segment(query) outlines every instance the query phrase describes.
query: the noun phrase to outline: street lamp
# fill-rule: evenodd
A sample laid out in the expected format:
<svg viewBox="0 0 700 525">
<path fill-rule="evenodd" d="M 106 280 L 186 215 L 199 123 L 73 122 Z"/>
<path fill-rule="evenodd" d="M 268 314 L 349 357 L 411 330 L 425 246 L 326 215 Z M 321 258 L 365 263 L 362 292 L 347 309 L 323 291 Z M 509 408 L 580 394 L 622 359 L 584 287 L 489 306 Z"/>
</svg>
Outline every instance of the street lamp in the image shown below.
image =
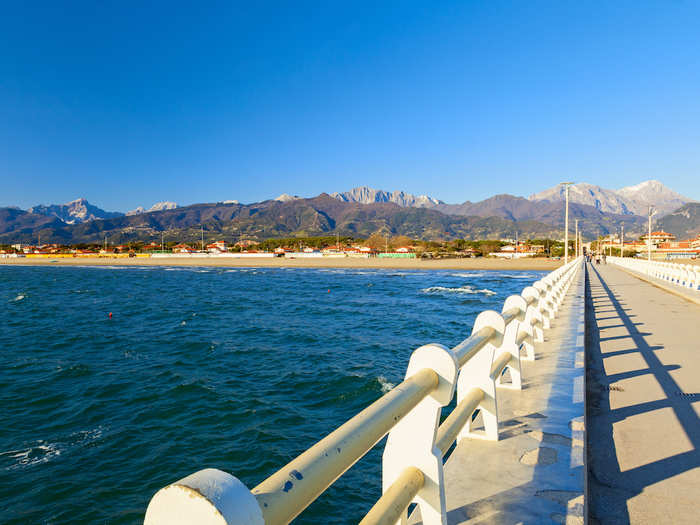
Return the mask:
<svg viewBox="0 0 700 525">
<path fill-rule="evenodd" d="M 653 206 L 649 205 L 648 214 L 648 261 L 651 261 L 651 222 L 652 218 L 657 212 L 654 208 Z"/>
<path fill-rule="evenodd" d="M 624 257 L 624 222 L 621 226 L 620 245 L 620 257 Z"/>
<path fill-rule="evenodd" d="M 569 263 L 568 262 L 568 220 L 569 198 L 569 186 L 575 183 L 572 182 L 562 182 L 559 184 L 564 185 L 565 189 L 565 245 L 564 249 L 565 257 L 565 264 Z"/>
</svg>

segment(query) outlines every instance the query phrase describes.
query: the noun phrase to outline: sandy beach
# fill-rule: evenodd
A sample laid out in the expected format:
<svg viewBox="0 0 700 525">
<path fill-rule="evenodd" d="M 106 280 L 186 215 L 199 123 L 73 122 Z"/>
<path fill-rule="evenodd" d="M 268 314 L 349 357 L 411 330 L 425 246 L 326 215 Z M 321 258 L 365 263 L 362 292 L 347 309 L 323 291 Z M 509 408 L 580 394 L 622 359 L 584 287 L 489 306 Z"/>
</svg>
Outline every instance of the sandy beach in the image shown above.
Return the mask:
<svg viewBox="0 0 700 525">
<path fill-rule="evenodd" d="M 306 268 L 351 268 L 374 269 L 409 269 L 432 270 L 447 269 L 460 270 L 532 270 L 551 271 L 563 264 L 563 260 L 552 260 L 544 258 L 501 259 L 491 258 L 406 259 L 319 258 L 289 259 L 283 258 L 247 259 L 203 257 L 182 258 L 174 257 L 151 258 L 147 257 L 131 258 L 92 257 L 69 258 L 47 258 L 0 258 L 0 265 L 9 266 L 17 265 L 46 266 L 198 266 L 221 267 L 283 267 Z"/>
</svg>

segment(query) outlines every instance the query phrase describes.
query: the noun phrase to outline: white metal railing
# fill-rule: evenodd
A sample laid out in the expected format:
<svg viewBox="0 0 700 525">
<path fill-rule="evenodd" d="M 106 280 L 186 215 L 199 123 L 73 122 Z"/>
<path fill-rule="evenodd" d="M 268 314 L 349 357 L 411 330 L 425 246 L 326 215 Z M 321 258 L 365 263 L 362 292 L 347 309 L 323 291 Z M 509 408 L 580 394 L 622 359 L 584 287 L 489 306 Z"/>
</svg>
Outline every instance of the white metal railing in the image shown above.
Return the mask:
<svg viewBox="0 0 700 525">
<path fill-rule="evenodd" d="M 535 359 L 535 344 L 543 341 L 543 330 L 548 329 L 569 287 L 582 265 L 582 258 L 577 258 L 524 289 L 521 294 L 507 297 L 501 312 L 484 311 L 477 316 L 470 336 L 452 349 L 436 344 L 421 345 L 411 356 L 404 381 L 251 490 L 235 477 L 217 469 L 201 470 L 158 491 L 149 502 L 144 525 L 211 524 L 288 524 L 388 433 L 382 460 L 383 494 L 362 521 L 362 525 L 393 524 L 405 520 L 410 503 L 418 504 L 424 525 L 446 524 L 445 489 L 443 478 L 444 456 L 455 441 L 470 438 L 499 440 L 497 388 L 521 389 L 521 359 Z M 442 408 L 450 403 L 456 391 L 458 404 L 443 423 L 439 423 Z M 473 429 L 473 416 L 477 410 L 482 414 L 484 431 Z M 506 368 L 510 373 L 511 383 L 502 382 Z"/>
<path fill-rule="evenodd" d="M 657 261 L 651 261 L 625 257 L 608 257 L 607 260 L 614 264 L 664 281 L 696 291 L 700 288 L 700 266 Z"/>
</svg>

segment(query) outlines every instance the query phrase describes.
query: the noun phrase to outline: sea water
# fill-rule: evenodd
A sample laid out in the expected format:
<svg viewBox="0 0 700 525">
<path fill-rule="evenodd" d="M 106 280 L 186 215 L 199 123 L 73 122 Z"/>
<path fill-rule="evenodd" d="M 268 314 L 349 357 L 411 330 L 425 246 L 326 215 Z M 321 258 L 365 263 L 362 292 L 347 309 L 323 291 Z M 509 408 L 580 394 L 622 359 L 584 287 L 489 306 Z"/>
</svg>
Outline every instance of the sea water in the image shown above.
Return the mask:
<svg viewBox="0 0 700 525">
<path fill-rule="evenodd" d="M 211 466 L 232 473 L 251 488 L 402 381 L 412 350 L 432 341 L 452 347 L 469 335 L 476 314 L 486 309 L 501 309 L 504 299 L 544 275 L 539 272 L 465 271 L 405 271 L 387 270 L 122 267 L 0 267 L 0 505 L 3 523 L 141 523 L 150 497 L 160 488 L 198 470 Z M 381 495 L 381 442 L 298 517 L 296 523 L 356 523 Z"/>
</svg>

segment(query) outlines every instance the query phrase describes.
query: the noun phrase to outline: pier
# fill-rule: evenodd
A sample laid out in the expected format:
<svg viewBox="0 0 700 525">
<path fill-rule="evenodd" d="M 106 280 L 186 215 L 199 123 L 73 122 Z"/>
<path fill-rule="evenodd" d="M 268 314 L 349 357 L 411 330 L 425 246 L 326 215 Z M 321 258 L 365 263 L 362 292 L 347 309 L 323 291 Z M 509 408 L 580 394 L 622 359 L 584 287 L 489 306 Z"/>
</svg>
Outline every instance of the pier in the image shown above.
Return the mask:
<svg viewBox="0 0 700 525">
<path fill-rule="evenodd" d="M 607 265 L 586 265 L 581 256 L 506 299 L 500 312 L 484 311 L 477 317 L 470 336 L 452 349 L 436 344 L 424 345 L 413 352 L 404 381 L 258 485 L 248 488 L 231 473 L 209 467 L 158 490 L 149 504 L 144 524 L 288 524 L 369 450 L 387 436 L 382 462 L 382 496 L 362 520 L 361 524 L 594 523 L 695 523 L 693 499 L 700 493 L 700 435 L 697 350 L 700 339 L 700 273 L 691 268 L 610 257 Z"/>
</svg>

